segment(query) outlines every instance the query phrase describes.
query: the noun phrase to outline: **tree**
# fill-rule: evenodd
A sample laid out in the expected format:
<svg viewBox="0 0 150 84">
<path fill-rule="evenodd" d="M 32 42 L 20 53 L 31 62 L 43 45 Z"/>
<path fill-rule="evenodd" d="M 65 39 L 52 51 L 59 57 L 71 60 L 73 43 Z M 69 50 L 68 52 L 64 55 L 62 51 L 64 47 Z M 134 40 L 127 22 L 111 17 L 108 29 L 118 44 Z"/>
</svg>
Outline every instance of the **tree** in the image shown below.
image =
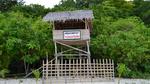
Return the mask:
<svg viewBox="0 0 150 84">
<path fill-rule="evenodd" d="M 9 10 L 14 6 L 18 4 L 22 4 L 24 2 L 17 0 L 0 0 L 0 11 L 8 11 Z"/>
<path fill-rule="evenodd" d="M 24 17 L 22 13 L 16 13 L 12 12 L 10 13 L 4 14 L 0 14 L 0 35 L 1 36 L 0 40 L 1 50 L 0 60 L 1 66 L 0 64 L 0 69 L 8 69 L 9 64 L 15 59 L 16 59 L 19 61 L 25 61 L 25 63 L 32 64 L 39 60 L 40 58 L 44 58 L 48 52 L 48 55 L 53 55 L 53 46 L 51 42 L 52 42 L 51 40 L 52 38 L 50 25 L 47 23 L 42 21 L 42 19 L 40 18 L 35 19 L 29 18 Z"/>
<path fill-rule="evenodd" d="M 18 12 L 18 11 L 23 13 L 25 15 L 23 16 L 35 18 L 37 17 L 41 17 L 40 16 L 42 17 L 47 13 L 51 11 L 49 8 L 43 8 L 45 7 L 37 4 L 32 4 L 30 5 L 17 5 L 12 8 L 12 11 Z"/>
<path fill-rule="evenodd" d="M 67 11 L 71 10 L 75 10 L 76 8 L 75 7 L 76 5 L 74 0 L 61 0 L 59 4 L 58 5 L 54 5 L 56 6 L 51 10 L 54 11 L 66 11 L 67 9 Z"/>
<path fill-rule="evenodd" d="M 103 0 L 75 0 L 76 4 L 76 8 L 81 9 L 85 8 L 89 8 L 95 5 L 97 5 L 103 2 Z"/>
<path fill-rule="evenodd" d="M 150 19 L 149 21 L 150 15 L 150 11 L 149 13 L 150 7 L 150 1 L 138 0 L 134 0 L 134 4 L 135 6 L 133 12 L 133 14 L 139 17 L 143 20 L 146 25 L 149 25 L 150 23 Z"/>
<path fill-rule="evenodd" d="M 148 54 L 150 44 L 148 40 L 149 38 L 150 40 L 150 29 L 145 27 L 144 25 L 140 20 L 139 18 L 135 17 L 129 17 L 131 18 L 122 19 L 112 22 L 108 24 L 107 23 L 103 25 L 108 25 L 102 28 L 104 29 L 100 30 L 98 31 L 100 31 L 98 36 L 92 40 L 92 53 L 96 56 L 100 58 L 110 58 L 114 59 L 116 63 L 124 63 L 131 71 L 132 72 L 127 74 L 126 77 L 138 77 L 142 75 L 138 74 L 141 73 L 150 74 L 146 70 L 150 69 L 148 68 L 150 64 L 149 63 L 150 57 L 149 52 Z M 146 76 L 146 75 L 141 76 L 144 77 Z M 140 67 L 142 68 L 139 68 Z M 135 75 L 136 73 L 136 76 Z"/>
</svg>

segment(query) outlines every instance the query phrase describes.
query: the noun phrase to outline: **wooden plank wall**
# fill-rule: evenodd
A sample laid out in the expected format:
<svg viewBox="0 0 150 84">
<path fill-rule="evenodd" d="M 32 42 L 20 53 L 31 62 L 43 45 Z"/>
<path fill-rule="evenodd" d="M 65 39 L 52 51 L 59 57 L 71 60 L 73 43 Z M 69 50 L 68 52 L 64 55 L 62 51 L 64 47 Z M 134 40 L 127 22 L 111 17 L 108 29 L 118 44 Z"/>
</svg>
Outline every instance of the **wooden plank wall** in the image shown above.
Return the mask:
<svg viewBox="0 0 150 84">
<path fill-rule="evenodd" d="M 64 40 L 63 35 L 64 37 L 63 32 L 66 31 L 80 31 L 81 33 L 81 39 L 79 40 L 89 40 L 90 38 L 90 33 L 88 29 L 74 29 L 70 30 L 53 30 L 53 40 L 62 40 L 63 41 Z"/>
</svg>

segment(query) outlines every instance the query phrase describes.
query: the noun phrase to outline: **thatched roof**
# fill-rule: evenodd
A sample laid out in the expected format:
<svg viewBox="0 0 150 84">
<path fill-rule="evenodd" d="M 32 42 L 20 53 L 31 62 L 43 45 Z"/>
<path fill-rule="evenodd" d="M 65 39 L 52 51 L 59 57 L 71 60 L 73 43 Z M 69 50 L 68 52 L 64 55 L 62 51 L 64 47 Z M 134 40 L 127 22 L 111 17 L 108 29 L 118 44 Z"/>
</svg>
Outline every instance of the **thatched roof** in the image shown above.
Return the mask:
<svg viewBox="0 0 150 84">
<path fill-rule="evenodd" d="M 93 13 L 93 11 L 91 10 L 78 10 L 74 11 L 70 11 L 58 12 L 51 12 L 46 15 L 46 17 L 45 15 L 43 19 L 46 21 L 64 21 L 74 19 L 79 20 L 86 19 L 90 19 L 94 18 Z"/>
</svg>

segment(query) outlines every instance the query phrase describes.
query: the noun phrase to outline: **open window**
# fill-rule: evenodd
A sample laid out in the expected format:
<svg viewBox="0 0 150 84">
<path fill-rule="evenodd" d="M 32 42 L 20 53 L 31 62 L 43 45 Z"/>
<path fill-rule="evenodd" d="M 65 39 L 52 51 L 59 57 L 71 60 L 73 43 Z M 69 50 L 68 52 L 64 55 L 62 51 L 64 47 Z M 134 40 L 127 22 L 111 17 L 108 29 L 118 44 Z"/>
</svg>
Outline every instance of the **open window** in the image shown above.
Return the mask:
<svg viewBox="0 0 150 84">
<path fill-rule="evenodd" d="M 55 30 L 64 30 L 77 29 L 85 29 L 85 25 L 84 21 L 78 20 L 68 20 L 66 21 L 55 21 L 54 24 L 55 26 Z"/>
</svg>

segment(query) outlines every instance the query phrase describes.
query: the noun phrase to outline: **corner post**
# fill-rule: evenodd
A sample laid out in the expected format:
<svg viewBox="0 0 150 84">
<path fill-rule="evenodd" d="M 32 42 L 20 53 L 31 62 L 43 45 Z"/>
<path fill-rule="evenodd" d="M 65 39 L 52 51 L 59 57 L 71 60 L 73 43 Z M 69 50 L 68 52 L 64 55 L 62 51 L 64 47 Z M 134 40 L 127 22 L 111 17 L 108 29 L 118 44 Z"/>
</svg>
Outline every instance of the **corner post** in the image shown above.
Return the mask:
<svg viewBox="0 0 150 84">
<path fill-rule="evenodd" d="M 55 50 L 55 58 L 56 58 L 55 62 L 56 70 L 57 74 L 56 77 L 59 77 L 59 70 L 58 59 L 58 55 L 57 48 L 57 44 L 54 40 Z"/>
</svg>

